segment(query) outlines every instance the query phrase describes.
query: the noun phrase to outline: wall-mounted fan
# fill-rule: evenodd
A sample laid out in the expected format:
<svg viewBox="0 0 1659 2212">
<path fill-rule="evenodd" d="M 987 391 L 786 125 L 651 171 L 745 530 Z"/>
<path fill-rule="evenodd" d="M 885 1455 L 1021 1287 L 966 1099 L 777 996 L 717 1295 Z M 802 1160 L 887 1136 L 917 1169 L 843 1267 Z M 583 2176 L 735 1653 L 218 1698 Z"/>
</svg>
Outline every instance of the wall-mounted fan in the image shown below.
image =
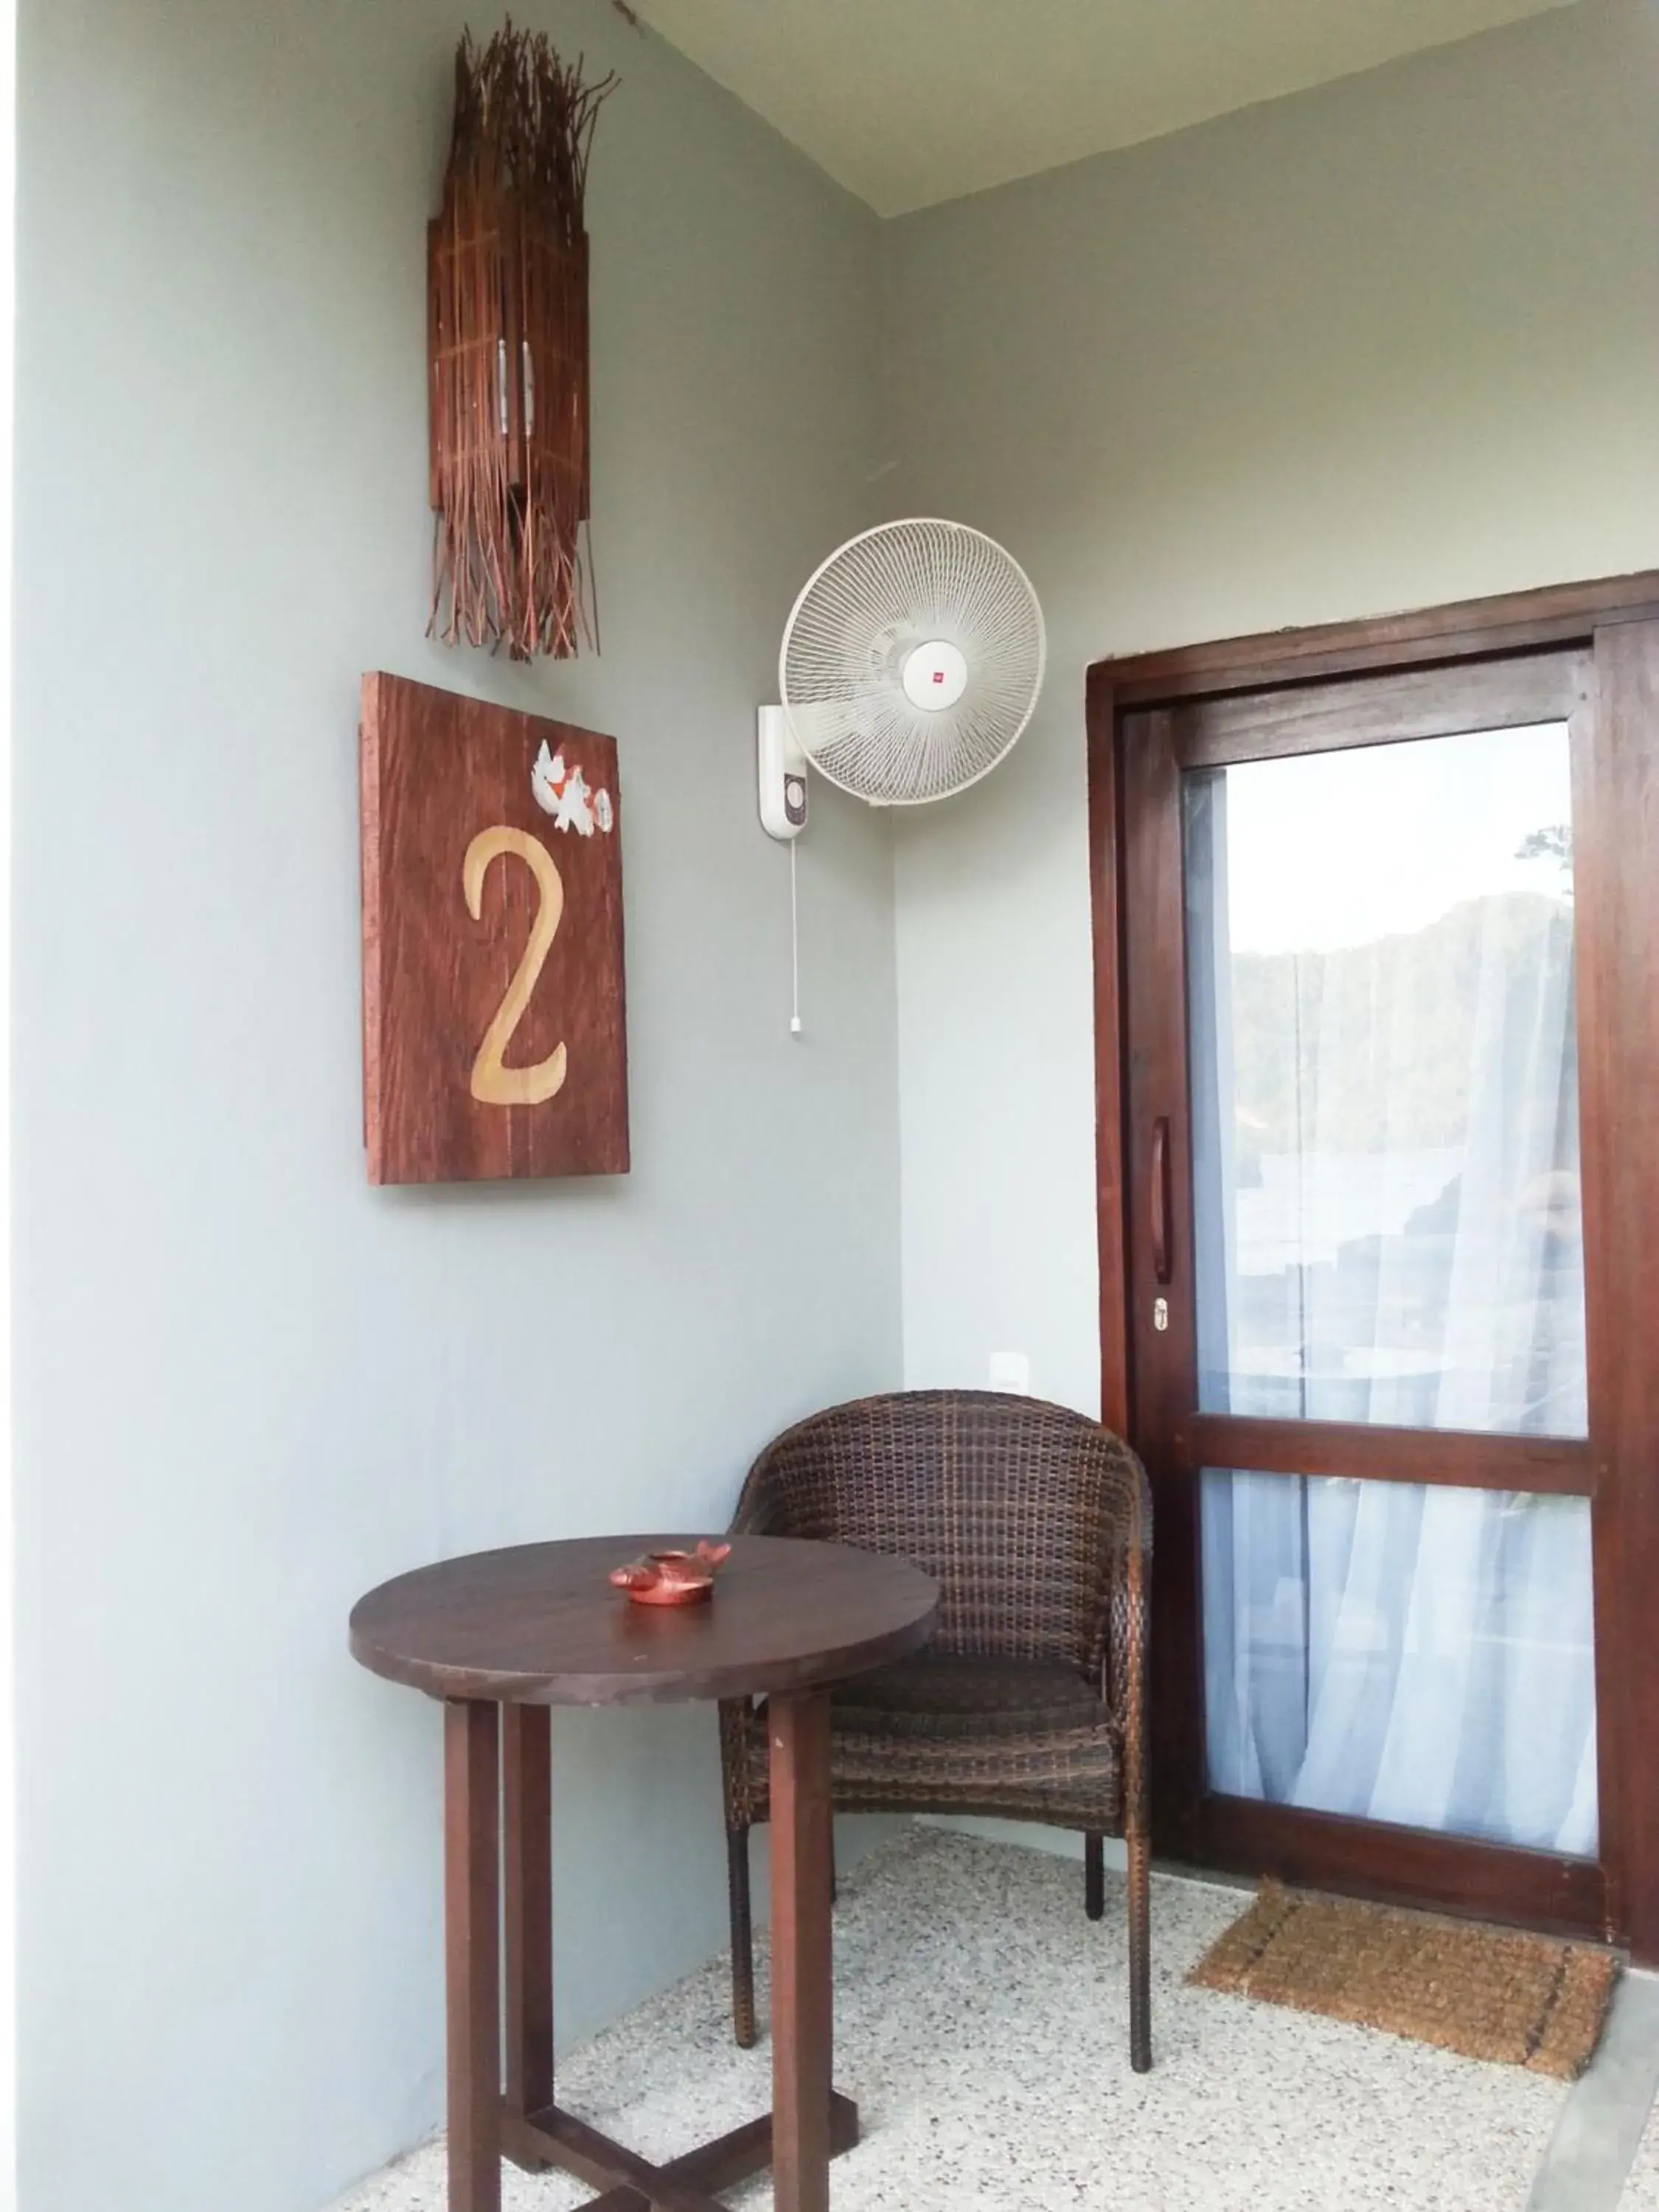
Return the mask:
<svg viewBox="0 0 1659 2212">
<path fill-rule="evenodd" d="M 830 781 L 855 796 L 882 805 L 923 803 L 951 795 L 980 780 L 1003 759 L 1026 726 L 1038 696 L 1044 668 L 1045 635 L 1039 603 L 1024 569 L 1002 547 L 977 530 L 941 520 L 914 519 L 885 524 L 855 537 L 822 563 L 800 592 L 786 625 L 780 656 L 781 731 Z M 805 823 L 805 780 L 796 762 L 799 804 L 766 823 L 774 835 L 793 836 Z M 767 746 L 763 739 L 763 818 L 768 812 Z M 771 784 L 777 790 L 785 780 L 775 761 Z"/>
<path fill-rule="evenodd" d="M 912 519 L 884 524 L 849 540 L 819 566 L 799 592 L 785 628 L 779 660 L 781 706 L 760 709 L 758 742 L 760 815 L 769 835 L 793 842 L 807 822 L 807 762 L 839 788 L 875 805 L 915 805 L 948 797 L 980 781 L 1006 757 L 1027 726 L 1041 689 L 1047 644 L 1040 606 L 1026 574 L 1009 553 L 980 531 L 939 519 Z"/>
</svg>

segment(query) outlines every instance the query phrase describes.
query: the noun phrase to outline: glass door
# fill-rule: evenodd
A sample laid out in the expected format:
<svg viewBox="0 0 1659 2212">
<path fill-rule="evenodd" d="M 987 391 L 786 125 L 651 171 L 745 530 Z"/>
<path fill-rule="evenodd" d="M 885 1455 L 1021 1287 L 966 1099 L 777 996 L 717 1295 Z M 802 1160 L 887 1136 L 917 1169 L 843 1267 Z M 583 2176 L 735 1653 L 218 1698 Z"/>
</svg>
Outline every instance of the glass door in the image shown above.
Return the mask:
<svg viewBox="0 0 1659 2212">
<path fill-rule="evenodd" d="M 1571 808 L 1568 727 L 1560 722 L 1188 770 L 1182 779 L 1198 1407 L 1202 1413 L 1517 1437 L 1588 1434 L 1571 872 Z M 1200 1491 L 1207 1783 L 1221 1793 L 1595 1856 L 1597 1808 L 1589 1502 L 1492 1488 L 1206 1468 Z"/>
<path fill-rule="evenodd" d="M 1575 884 L 1575 731 L 1589 691 L 1589 654 L 1567 651 L 1145 708 L 1121 728 L 1128 1314 L 1136 1439 L 1154 1471 L 1158 1513 L 1154 1738 L 1164 1845 L 1196 1857 L 1579 1924 L 1601 1913 L 1595 1575 Z"/>
</svg>

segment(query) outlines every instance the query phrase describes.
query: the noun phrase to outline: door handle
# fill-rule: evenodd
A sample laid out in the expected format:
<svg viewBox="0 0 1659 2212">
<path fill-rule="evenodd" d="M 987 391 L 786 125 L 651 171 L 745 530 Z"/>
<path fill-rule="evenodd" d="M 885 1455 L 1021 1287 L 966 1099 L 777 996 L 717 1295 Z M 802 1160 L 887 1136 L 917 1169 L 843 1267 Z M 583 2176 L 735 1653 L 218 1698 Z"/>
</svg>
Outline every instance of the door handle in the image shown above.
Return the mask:
<svg viewBox="0 0 1659 2212">
<path fill-rule="evenodd" d="M 1168 1116 L 1160 1116 L 1154 1121 L 1150 1162 L 1152 1255 L 1155 1280 L 1160 1285 L 1167 1285 L 1171 1281 L 1170 1123 Z"/>
</svg>

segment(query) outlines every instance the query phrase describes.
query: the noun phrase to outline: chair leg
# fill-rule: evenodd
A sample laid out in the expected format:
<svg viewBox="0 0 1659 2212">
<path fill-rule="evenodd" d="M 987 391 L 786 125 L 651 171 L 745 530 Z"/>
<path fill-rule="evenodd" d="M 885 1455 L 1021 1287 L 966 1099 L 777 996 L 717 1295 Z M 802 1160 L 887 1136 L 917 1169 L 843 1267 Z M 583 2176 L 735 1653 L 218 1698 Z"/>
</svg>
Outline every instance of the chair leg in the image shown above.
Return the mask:
<svg viewBox="0 0 1659 2212">
<path fill-rule="evenodd" d="M 1089 1920 L 1098 1921 L 1103 1917 L 1104 1908 L 1103 1857 L 1103 1838 L 1100 1833 L 1088 1832 L 1084 1836 L 1085 1911 Z"/>
<path fill-rule="evenodd" d="M 734 2038 L 739 2048 L 753 2048 L 757 2039 L 755 2006 L 753 1953 L 748 1834 L 745 1830 L 728 1831 L 727 1840 Z"/>
<path fill-rule="evenodd" d="M 1144 1835 L 1133 1835 L 1127 1838 L 1131 2065 L 1137 2074 L 1152 2070 L 1150 1975 L 1150 1843 Z"/>
</svg>

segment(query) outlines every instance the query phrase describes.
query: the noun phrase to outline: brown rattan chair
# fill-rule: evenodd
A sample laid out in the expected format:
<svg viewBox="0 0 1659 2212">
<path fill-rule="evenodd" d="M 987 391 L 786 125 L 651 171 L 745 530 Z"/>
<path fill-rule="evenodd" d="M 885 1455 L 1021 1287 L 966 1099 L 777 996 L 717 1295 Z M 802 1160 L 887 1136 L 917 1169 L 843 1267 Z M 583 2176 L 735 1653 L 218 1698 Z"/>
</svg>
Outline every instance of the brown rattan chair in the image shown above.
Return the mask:
<svg viewBox="0 0 1659 2212">
<path fill-rule="evenodd" d="M 776 1438 L 755 1462 L 740 1496 L 733 1530 L 841 1541 L 911 1559 L 939 1583 L 942 1600 L 935 1639 L 923 1654 L 852 1681 L 832 1696 L 833 1802 L 839 1810 L 933 1812 L 1028 1820 L 1083 1832 L 1088 1917 L 1103 1913 L 1103 1836 L 1127 1841 L 1131 2066 L 1150 2069 L 1149 1847 L 1145 1740 L 1151 1501 L 1145 1472 L 1126 1444 L 1081 1414 L 1030 1398 L 973 1391 L 915 1391 L 866 1399 L 815 1414 Z M 745 2048 L 756 2040 L 747 1834 L 769 1814 L 764 1706 L 726 1700 L 720 1713 L 729 1855 L 735 2033 Z"/>
</svg>

